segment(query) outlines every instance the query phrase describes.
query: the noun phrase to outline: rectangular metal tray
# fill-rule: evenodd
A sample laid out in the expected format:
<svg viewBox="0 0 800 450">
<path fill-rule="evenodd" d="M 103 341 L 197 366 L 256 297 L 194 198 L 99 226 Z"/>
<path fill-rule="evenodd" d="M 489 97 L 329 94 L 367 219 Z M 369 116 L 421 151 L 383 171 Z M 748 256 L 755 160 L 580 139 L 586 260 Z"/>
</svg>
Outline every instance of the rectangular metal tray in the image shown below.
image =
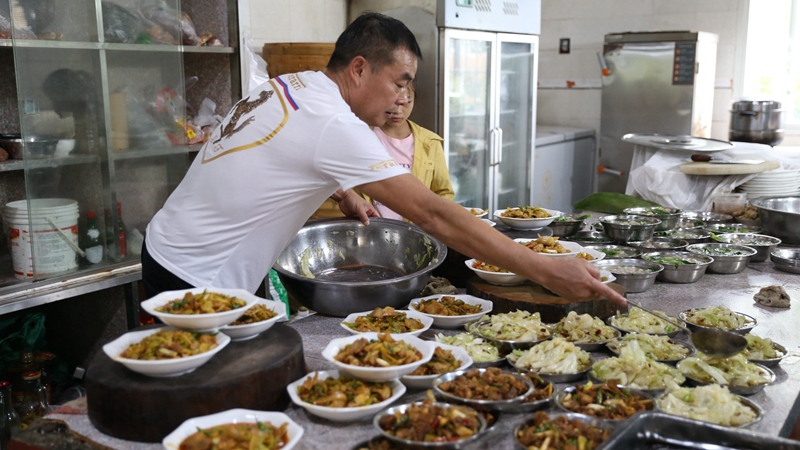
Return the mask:
<svg viewBox="0 0 800 450">
<path fill-rule="evenodd" d="M 706 423 L 658 412 L 649 411 L 637 414 L 619 427 L 615 431 L 597 450 L 649 449 L 647 450 L 680 449 L 726 450 L 732 449 L 777 450 L 800 449 L 800 441 L 796 441 L 738 428 L 732 428 Z"/>
</svg>

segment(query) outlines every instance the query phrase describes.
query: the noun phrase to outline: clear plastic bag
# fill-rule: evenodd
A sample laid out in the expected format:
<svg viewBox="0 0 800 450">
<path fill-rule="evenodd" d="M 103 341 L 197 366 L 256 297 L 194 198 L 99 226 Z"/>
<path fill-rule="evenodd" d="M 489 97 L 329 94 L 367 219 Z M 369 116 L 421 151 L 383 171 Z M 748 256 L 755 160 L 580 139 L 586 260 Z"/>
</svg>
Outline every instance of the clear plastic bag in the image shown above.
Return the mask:
<svg viewBox="0 0 800 450">
<path fill-rule="evenodd" d="M 201 41 L 195 30 L 194 24 L 188 14 L 179 11 L 170 7 L 164 2 L 158 1 L 149 2 L 140 9 L 144 17 L 175 37 L 179 37 L 181 41 L 184 45 L 199 46 Z"/>
<path fill-rule="evenodd" d="M 253 50 L 253 41 L 250 36 L 243 32 L 242 37 L 244 45 L 240 48 L 243 48 L 245 66 L 248 76 L 245 80 L 246 84 L 243 88 L 243 93 L 248 93 L 257 87 L 267 82 L 270 78 L 267 72 L 267 64 L 265 60 Z"/>
</svg>

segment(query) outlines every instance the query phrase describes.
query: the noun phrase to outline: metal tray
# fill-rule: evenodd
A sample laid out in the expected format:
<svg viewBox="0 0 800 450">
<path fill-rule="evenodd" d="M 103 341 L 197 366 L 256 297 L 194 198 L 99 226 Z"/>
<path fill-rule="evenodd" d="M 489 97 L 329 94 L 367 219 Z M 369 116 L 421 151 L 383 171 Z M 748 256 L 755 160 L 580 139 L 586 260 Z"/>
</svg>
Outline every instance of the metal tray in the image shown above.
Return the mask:
<svg viewBox="0 0 800 450">
<path fill-rule="evenodd" d="M 620 427 L 596 450 L 657 449 L 694 449 L 717 450 L 731 449 L 780 450 L 800 449 L 800 442 L 739 428 L 725 427 L 661 413 L 648 411 L 639 413 L 628 420 L 624 427 Z"/>
</svg>

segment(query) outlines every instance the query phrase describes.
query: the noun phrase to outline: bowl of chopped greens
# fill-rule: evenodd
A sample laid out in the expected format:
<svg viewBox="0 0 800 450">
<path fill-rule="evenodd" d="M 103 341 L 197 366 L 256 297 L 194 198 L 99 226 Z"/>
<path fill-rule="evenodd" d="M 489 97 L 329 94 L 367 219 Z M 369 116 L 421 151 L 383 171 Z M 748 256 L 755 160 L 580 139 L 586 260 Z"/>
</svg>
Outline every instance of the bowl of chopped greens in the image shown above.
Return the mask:
<svg viewBox="0 0 800 450">
<path fill-rule="evenodd" d="M 708 267 L 709 272 L 722 274 L 733 274 L 742 272 L 746 267 L 751 257 L 758 253 L 754 248 L 742 245 L 722 243 L 705 243 L 689 245 L 686 249 L 691 253 L 707 256 L 711 256 L 714 260 Z"/>
<path fill-rule="evenodd" d="M 618 243 L 626 243 L 630 241 L 644 241 L 651 238 L 656 227 L 661 224 L 661 220 L 654 217 L 631 215 L 611 215 L 602 217 L 600 221 L 607 236 Z"/>
<path fill-rule="evenodd" d="M 644 252 L 671 251 L 685 249 L 689 244 L 687 241 L 680 239 L 668 237 L 652 237 L 651 239 L 644 241 L 636 241 L 628 242 L 627 245 L 638 249 Z"/>
<path fill-rule="evenodd" d="M 643 259 L 662 265 L 665 268 L 659 274 L 657 278 L 660 281 L 664 281 L 676 283 L 694 283 L 703 277 L 708 267 L 715 259 L 711 257 L 683 251 L 671 251 L 667 252 L 656 252 L 646 253 L 642 255 Z"/>
<path fill-rule="evenodd" d="M 585 246 L 584 249 L 588 249 L 603 253 L 606 260 L 612 259 L 633 258 L 639 257 L 641 253 L 640 250 L 632 247 L 609 244 L 603 245 L 595 245 Z"/>
<path fill-rule="evenodd" d="M 681 210 L 675 208 L 671 208 L 656 206 L 652 206 L 648 207 L 641 207 L 627 208 L 622 211 L 626 214 L 633 215 L 638 215 L 658 218 L 662 222 L 656 226 L 655 231 L 663 231 L 673 229 L 677 223 L 681 216 Z"/>
<path fill-rule="evenodd" d="M 781 243 L 780 239 L 771 236 L 749 233 L 724 233 L 719 235 L 713 235 L 712 238 L 717 241 L 725 243 L 744 245 L 755 249 L 757 253 L 750 258 L 750 262 L 762 262 L 768 259 L 771 252 Z"/>
<path fill-rule="evenodd" d="M 671 230 L 654 232 L 654 237 L 665 237 L 683 240 L 690 244 L 701 243 L 705 242 L 710 238 L 711 234 L 710 232 L 699 227 L 695 228 L 675 228 Z"/>
<path fill-rule="evenodd" d="M 703 229 L 711 233 L 717 234 L 730 233 L 761 233 L 764 229 L 760 226 L 755 226 L 736 223 L 712 223 L 703 225 Z"/>
<path fill-rule="evenodd" d="M 585 219 L 591 218 L 591 214 L 581 215 L 582 216 L 570 215 L 564 215 L 557 217 L 549 224 L 549 228 L 553 231 L 553 235 L 563 237 L 571 236 L 576 234 L 583 228 Z"/>
<path fill-rule="evenodd" d="M 660 264 L 640 259 L 612 259 L 598 261 L 594 263 L 599 269 L 606 270 L 612 273 L 616 278 L 615 282 L 624 286 L 629 293 L 643 292 L 652 287 L 658 274 L 664 269 Z"/>
</svg>

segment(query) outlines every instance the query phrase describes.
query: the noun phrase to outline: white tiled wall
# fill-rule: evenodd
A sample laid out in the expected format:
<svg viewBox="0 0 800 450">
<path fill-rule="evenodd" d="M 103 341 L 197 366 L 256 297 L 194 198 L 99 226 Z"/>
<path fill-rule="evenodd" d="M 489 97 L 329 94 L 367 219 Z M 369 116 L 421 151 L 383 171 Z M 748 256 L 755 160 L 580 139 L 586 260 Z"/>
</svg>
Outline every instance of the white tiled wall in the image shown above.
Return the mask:
<svg viewBox="0 0 800 450">
<path fill-rule="evenodd" d="M 738 33 L 746 31 L 740 29 L 740 15 L 747 2 L 743 0 L 542 0 L 542 28 L 539 73 L 540 82 L 559 80 L 583 80 L 601 77 L 596 55 L 603 47 L 604 35 L 613 32 L 671 30 L 688 30 L 712 32 L 719 36 L 716 73 L 717 85 L 729 85 L 734 76 L 735 58 Z M 566 125 L 600 130 L 600 89 L 564 89 L 540 89 L 538 93 L 537 122 L 541 124 Z M 715 89 L 712 137 L 726 140 L 730 115 L 728 111 L 733 91 L 729 86 Z M 571 54 L 558 54 L 559 38 L 571 38 Z"/>
<path fill-rule="evenodd" d="M 335 42 L 339 35 L 345 28 L 347 23 L 347 0 L 243 0 L 240 5 L 242 20 L 240 24 L 241 29 L 249 34 L 253 41 L 253 46 L 259 54 L 264 43 L 283 42 Z"/>
</svg>

